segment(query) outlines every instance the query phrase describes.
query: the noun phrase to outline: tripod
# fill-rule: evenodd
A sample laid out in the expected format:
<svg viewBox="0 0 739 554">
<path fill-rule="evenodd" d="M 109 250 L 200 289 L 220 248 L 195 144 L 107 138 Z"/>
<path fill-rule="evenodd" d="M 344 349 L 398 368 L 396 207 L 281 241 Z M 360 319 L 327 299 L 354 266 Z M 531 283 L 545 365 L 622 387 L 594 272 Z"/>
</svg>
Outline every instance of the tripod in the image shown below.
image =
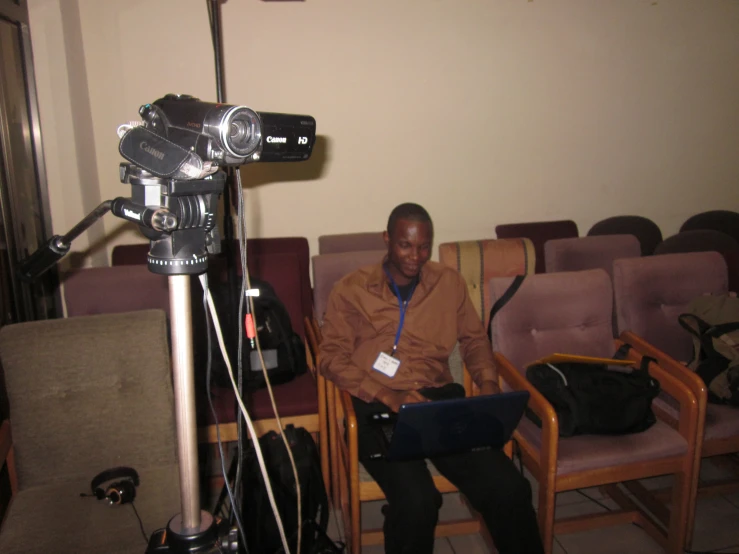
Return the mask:
<svg viewBox="0 0 739 554">
<path fill-rule="evenodd" d="M 204 179 L 184 181 L 157 177 L 135 165 L 123 163 L 121 167 L 121 181 L 132 186 L 132 197 L 103 202 L 64 236 L 56 235 L 20 265 L 20 272 L 23 279 L 32 280 L 52 266 L 68 252 L 73 240 L 109 211 L 119 217 L 137 223 L 151 244 L 146 263 L 150 271 L 168 276 L 170 298 L 173 380 L 181 498 L 181 512 L 170 519 L 166 527 L 151 535 L 146 554 L 236 552 L 238 547 L 236 530 L 226 528 L 209 513 L 200 509 L 197 441 L 190 277 L 207 271 L 208 253 L 218 253 L 220 244 L 214 219 L 218 197 L 223 190 L 226 177 L 221 170 Z M 159 208 L 150 208 L 154 197 L 158 200 Z"/>
</svg>

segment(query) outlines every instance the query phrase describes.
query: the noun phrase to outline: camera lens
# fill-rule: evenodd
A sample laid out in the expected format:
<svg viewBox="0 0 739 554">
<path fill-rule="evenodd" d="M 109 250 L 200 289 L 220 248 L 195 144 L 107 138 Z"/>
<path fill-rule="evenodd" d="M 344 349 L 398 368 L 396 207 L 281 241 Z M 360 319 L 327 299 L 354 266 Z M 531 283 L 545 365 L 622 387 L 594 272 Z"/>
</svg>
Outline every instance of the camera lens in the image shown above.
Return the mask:
<svg viewBox="0 0 739 554">
<path fill-rule="evenodd" d="M 221 122 L 221 139 L 225 148 L 232 156 L 239 157 L 246 157 L 256 150 L 260 143 L 261 137 L 261 130 L 260 121 L 256 113 L 248 108 L 241 106 L 231 108 L 224 116 Z"/>
<path fill-rule="evenodd" d="M 240 121 L 232 121 L 230 129 L 230 134 L 229 136 L 230 140 L 236 143 L 242 142 L 249 137 L 249 130 L 247 126 L 244 121 L 238 120 Z"/>
</svg>

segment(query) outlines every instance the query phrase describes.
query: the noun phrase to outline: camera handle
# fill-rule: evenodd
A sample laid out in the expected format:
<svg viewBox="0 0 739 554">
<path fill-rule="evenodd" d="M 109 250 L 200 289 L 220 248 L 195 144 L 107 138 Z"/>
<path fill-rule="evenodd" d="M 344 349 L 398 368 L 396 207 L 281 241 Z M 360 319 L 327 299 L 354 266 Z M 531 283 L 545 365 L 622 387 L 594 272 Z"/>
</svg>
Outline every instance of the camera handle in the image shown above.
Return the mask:
<svg viewBox="0 0 739 554">
<path fill-rule="evenodd" d="M 170 519 L 166 528 L 153 533 L 145 554 L 176 553 L 196 553 L 207 554 L 237 550 L 238 536 L 235 529 L 228 528 L 226 521 L 216 521 L 211 514 L 200 509 L 197 442 L 190 275 L 201 273 L 207 269 L 207 256 L 185 257 L 184 253 L 206 252 L 206 242 L 218 242 L 218 237 L 211 234 L 212 216 L 209 210 L 212 201 L 223 188 L 222 171 L 206 181 L 183 181 L 158 179 L 133 166 L 126 166 L 121 173 L 122 181 L 132 185 L 134 200 L 121 197 L 102 203 L 64 235 L 56 235 L 19 265 L 19 272 L 25 280 L 34 280 L 69 252 L 72 241 L 108 212 L 138 224 L 151 243 L 148 266 L 151 271 L 168 275 L 171 329 L 173 381 L 180 484 L 181 512 Z M 162 192 L 162 206 L 152 208 L 139 204 L 134 199 L 151 196 L 144 194 L 150 186 Z M 191 211 L 192 206 L 204 206 L 199 210 Z M 178 229 L 184 225 L 189 227 L 194 222 L 194 228 Z M 219 245 L 207 244 L 209 250 Z M 185 205 L 184 212 L 177 209 Z"/>
</svg>

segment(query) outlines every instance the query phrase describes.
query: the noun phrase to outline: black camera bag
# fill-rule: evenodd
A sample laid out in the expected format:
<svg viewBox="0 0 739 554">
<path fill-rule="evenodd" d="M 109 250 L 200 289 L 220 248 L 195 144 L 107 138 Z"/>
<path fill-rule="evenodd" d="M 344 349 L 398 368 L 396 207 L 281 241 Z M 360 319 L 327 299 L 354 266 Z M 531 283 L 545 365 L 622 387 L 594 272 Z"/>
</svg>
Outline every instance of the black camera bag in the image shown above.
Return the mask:
<svg viewBox="0 0 739 554">
<path fill-rule="evenodd" d="M 641 368 L 610 368 L 602 364 L 573 363 L 533 364 L 527 368 L 526 377 L 550 403 L 557 414 L 560 436 L 565 437 L 581 434 L 621 435 L 645 431 L 655 423 L 656 419 L 651 407 L 652 401 L 660 392 L 660 383 L 649 375 L 648 365 L 652 358 L 642 357 Z M 625 344 L 613 358 L 621 359 L 630 346 Z M 527 416 L 539 426 L 541 422 L 532 411 L 527 410 Z"/>
</svg>

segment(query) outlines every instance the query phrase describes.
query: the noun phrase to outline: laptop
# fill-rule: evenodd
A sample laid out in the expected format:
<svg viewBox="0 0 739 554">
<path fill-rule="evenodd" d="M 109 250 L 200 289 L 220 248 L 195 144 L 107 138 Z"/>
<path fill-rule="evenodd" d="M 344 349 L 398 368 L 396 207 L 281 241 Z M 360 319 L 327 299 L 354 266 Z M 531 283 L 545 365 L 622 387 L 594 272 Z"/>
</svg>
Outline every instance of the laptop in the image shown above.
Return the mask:
<svg viewBox="0 0 739 554">
<path fill-rule="evenodd" d="M 381 429 L 381 442 L 385 442 L 383 450 L 372 455 L 371 459 L 384 459 L 388 461 L 403 461 L 428 458 L 482 449 L 500 449 L 509 441 L 523 414 L 529 398 L 528 391 L 514 391 L 500 394 L 440 400 L 402 405 L 398 413 L 378 413 L 372 415 L 370 421 Z"/>
</svg>

